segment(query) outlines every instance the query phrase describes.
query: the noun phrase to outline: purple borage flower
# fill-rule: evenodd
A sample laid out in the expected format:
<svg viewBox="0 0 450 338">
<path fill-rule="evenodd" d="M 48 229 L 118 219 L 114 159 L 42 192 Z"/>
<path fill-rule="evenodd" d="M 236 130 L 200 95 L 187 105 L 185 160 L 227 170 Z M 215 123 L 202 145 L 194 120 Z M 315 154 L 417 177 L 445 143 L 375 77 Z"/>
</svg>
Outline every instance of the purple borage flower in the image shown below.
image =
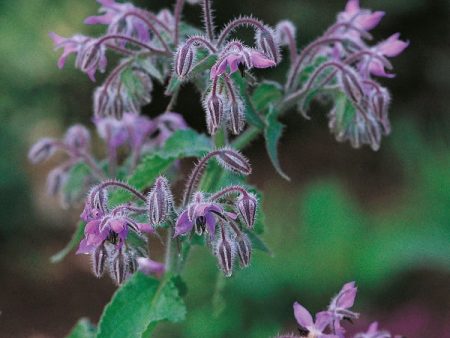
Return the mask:
<svg viewBox="0 0 450 338">
<path fill-rule="evenodd" d="M 95 74 L 97 70 L 104 72 L 107 65 L 107 60 L 105 54 L 105 47 L 101 45 L 97 45 L 97 40 L 95 39 L 78 34 L 69 38 L 65 38 L 53 32 L 52 31 L 49 35 L 53 42 L 56 50 L 62 48 L 63 48 L 63 52 L 58 61 L 58 67 L 62 69 L 68 56 L 73 53 L 76 53 L 75 67 L 86 73 L 92 81 L 95 81 Z"/>
<path fill-rule="evenodd" d="M 345 332 L 344 328 L 341 326 L 340 322 L 344 319 L 351 321 L 359 318 L 359 314 L 348 310 L 353 306 L 357 291 L 357 287 L 355 286 L 355 282 L 349 282 L 344 285 L 340 291 L 332 300 L 328 307 L 328 311 L 332 319 L 333 329 L 336 334 L 341 335 Z"/>
<path fill-rule="evenodd" d="M 247 69 L 256 68 L 268 68 L 276 65 L 275 61 L 269 58 L 262 53 L 254 49 L 243 46 L 232 41 L 230 48 L 225 48 L 225 52 L 220 56 L 218 61 L 211 67 L 210 78 L 212 79 L 223 74 L 228 71 L 230 75 L 238 70 L 242 72 Z"/>
<path fill-rule="evenodd" d="M 296 319 L 299 326 L 299 330 L 302 336 L 314 338 L 338 338 L 338 336 L 331 334 L 325 334 L 324 332 L 326 328 L 331 321 L 332 317 L 327 311 L 320 312 L 316 314 L 316 319 L 314 322 L 311 313 L 296 301 L 293 306 L 294 310 L 294 315 Z"/>
<path fill-rule="evenodd" d="M 373 12 L 365 9 L 361 9 L 359 5 L 359 0 L 349 0 L 346 5 L 345 11 L 338 14 L 338 23 L 346 24 L 351 25 L 358 29 L 368 31 L 376 27 L 384 16 L 386 14 L 381 11 L 377 11 Z"/>
<path fill-rule="evenodd" d="M 174 237 L 188 233 L 195 227 L 195 232 L 200 235 L 204 232 L 210 233 L 210 239 L 214 239 L 216 226 L 216 217 L 224 214 L 231 219 L 236 219 L 236 214 L 230 212 L 226 212 L 220 204 L 213 202 L 205 201 L 202 193 L 197 192 L 194 196 L 194 201 L 179 216 L 176 223 Z"/>
<path fill-rule="evenodd" d="M 354 336 L 354 338 L 390 338 L 392 337 L 390 333 L 386 331 L 382 331 L 378 329 L 378 324 L 377 322 L 373 322 L 369 327 L 367 332 L 363 333 L 359 333 Z"/>
</svg>

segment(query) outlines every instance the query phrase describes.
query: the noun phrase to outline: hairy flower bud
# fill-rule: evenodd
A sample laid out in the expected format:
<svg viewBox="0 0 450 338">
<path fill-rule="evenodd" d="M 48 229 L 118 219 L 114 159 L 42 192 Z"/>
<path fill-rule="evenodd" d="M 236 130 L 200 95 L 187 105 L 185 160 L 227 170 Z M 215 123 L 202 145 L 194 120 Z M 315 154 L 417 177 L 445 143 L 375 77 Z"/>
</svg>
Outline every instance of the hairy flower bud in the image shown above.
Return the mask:
<svg viewBox="0 0 450 338">
<path fill-rule="evenodd" d="M 223 113 L 223 101 L 221 97 L 215 94 L 210 93 L 204 102 L 204 107 L 206 114 L 208 132 L 212 135 L 216 133 L 221 121 Z"/>
<path fill-rule="evenodd" d="M 252 194 L 248 193 L 249 194 L 241 194 L 241 195 L 237 201 L 237 207 L 241 215 L 241 216 L 248 228 L 253 228 L 254 225 L 257 206 L 257 201 L 256 197 Z"/>
<path fill-rule="evenodd" d="M 237 172 L 244 175 L 249 175 L 252 170 L 250 165 L 248 159 L 239 152 L 230 148 L 222 148 L 217 156 L 218 161 L 225 169 Z"/>
<path fill-rule="evenodd" d="M 340 80 L 341 86 L 344 92 L 352 101 L 359 104 L 364 96 L 364 91 L 361 85 L 358 80 L 357 75 L 352 71 L 348 70 L 348 72 L 341 72 Z"/>
<path fill-rule="evenodd" d="M 175 58 L 175 64 L 174 66 L 176 74 L 181 77 L 185 77 L 188 74 L 192 67 L 194 59 L 194 52 L 193 48 L 191 44 L 184 44 L 183 46 L 179 47 L 176 53 Z"/>
<path fill-rule="evenodd" d="M 36 164 L 44 161 L 51 157 L 54 153 L 56 149 L 55 143 L 55 139 L 49 138 L 43 138 L 39 140 L 31 147 L 31 148 L 28 154 L 28 157 L 30 161 L 34 164 Z"/>
<path fill-rule="evenodd" d="M 241 100 L 239 99 L 235 99 L 237 100 L 232 101 L 230 105 L 229 118 L 229 128 L 235 136 L 241 133 L 243 129 L 245 124 L 244 117 L 244 106 Z"/>
<path fill-rule="evenodd" d="M 104 86 L 99 86 L 101 87 L 97 87 L 94 93 L 93 104 L 94 115 L 98 117 L 104 117 L 108 115 L 108 107 L 110 104 L 110 100 L 109 96 L 107 92 L 104 88 Z"/>
<path fill-rule="evenodd" d="M 216 251 L 216 257 L 217 255 L 219 265 L 226 277 L 230 277 L 232 274 L 235 255 L 235 251 L 234 244 L 228 239 L 226 235 L 223 235 L 221 239 L 217 242 Z"/>
<path fill-rule="evenodd" d="M 170 210 L 172 205 L 172 196 L 168 182 L 166 178 L 162 176 L 159 176 L 156 181 L 153 187 L 149 193 L 147 198 L 148 212 L 148 217 L 152 225 L 153 224 L 159 224 L 165 221 Z"/>
<path fill-rule="evenodd" d="M 264 28 L 266 29 L 258 30 L 256 34 L 256 43 L 258 48 L 267 56 L 277 64 L 281 61 L 281 58 L 278 43 L 275 38 L 275 35 L 272 29 L 268 27 Z"/>
<path fill-rule="evenodd" d="M 242 266 L 247 268 L 249 264 L 251 259 L 252 250 L 252 246 L 250 241 L 247 235 L 246 235 L 242 233 L 236 237 L 236 245 L 238 256 Z"/>
<path fill-rule="evenodd" d="M 78 124 L 69 128 L 66 133 L 64 139 L 64 143 L 71 148 L 78 151 L 85 151 L 89 149 L 90 143 L 90 134 L 86 127 Z"/>
<path fill-rule="evenodd" d="M 118 285 L 122 284 L 128 277 L 130 265 L 130 260 L 128 254 L 123 247 L 122 249 L 116 251 L 111 255 L 110 264 L 109 268 L 111 277 Z"/>
<path fill-rule="evenodd" d="M 67 172 L 69 168 L 65 167 L 67 166 L 62 165 L 57 167 L 50 171 L 47 177 L 47 191 L 50 196 L 56 196 L 58 193 L 62 188 L 66 179 L 67 179 Z"/>
<path fill-rule="evenodd" d="M 101 63 L 104 52 L 104 48 L 95 41 L 91 41 L 93 42 L 88 43 L 78 55 L 80 59 L 78 60 L 79 68 L 84 72 L 88 72 L 93 69 L 96 69 L 99 65 Z"/>
<path fill-rule="evenodd" d="M 103 244 L 99 246 L 95 249 L 95 250 L 91 256 L 92 264 L 92 268 L 94 273 L 97 278 L 99 278 L 103 275 L 105 264 L 106 259 L 107 257 L 107 253 L 106 249 Z"/>
</svg>

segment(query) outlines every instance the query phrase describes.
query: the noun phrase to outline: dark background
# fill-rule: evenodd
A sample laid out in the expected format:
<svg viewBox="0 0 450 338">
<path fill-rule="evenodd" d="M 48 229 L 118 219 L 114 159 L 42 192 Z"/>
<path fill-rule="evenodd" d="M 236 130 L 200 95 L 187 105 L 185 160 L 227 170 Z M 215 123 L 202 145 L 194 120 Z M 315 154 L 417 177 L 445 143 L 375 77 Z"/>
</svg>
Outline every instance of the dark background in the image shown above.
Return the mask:
<svg viewBox="0 0 450 338">
<path fill-rule="evenodd" d="M 255 170 L 250 180 L 265 192 L 264 210 L 267 216 L 267 231 L 264 237 L 274 252 L 274 257 L 256 253 L 251 268 L 239 272 L 226 283 L 221 297 L 213 296 L 217 277 L 215 262 L 205 249 L 196 250 L 190 260 L 185 277 L 189 287 L 187 302 L 189 313 L 185 323 L 162 325 L 155 337 L 266 337 L 296 329 L 291 305 L 296 299 L 313 311 L 321 309 L 345 281 L 356 280 L 360 288 L 355 310 L 364 313 L 355 329 L 362 329 L 371 321 L 377 319 L 382 327 L 409 337 L 450 337 L 450 249 L 450 163 L 449 142 L 450 120 L 447 108 L 450 104 L 450 3 L 445 0 L 362 0 L 362 6 L 387 11 L 387 16 L 373 33 L 378 40 L 398 31 L 412 43 L 404 54 L 393 60 L 397 77 L 383 82 L 392 90 L 393 102 L 390 110 L 393 132 L 383 143 L 380 151 L 375 153 L 368 149 L 354 150 L 347 144 L 338 144 L 328 130 L 324 107 L 315 104 L 310 122 L 293 113 L 284 118 L 287 128 L 280 145 L 281 163 L 292 179 L 289 184 L 276 175 L 259 140 L 246 150 Z M 92 84 L 85 75 L 75 70 L 71 58 L 62 72 L 56 68 L 57 57 L 47 33 L 53 30 L 66 37 L 75 33 L 96 34 L 100 29 L 82 26 L 83 19 L 97 10 L 94 0 L 2 0 L 0 4 L 0 147 L 0 337 L 60 337 L 67 333 L 80 316 L 87 316 L 95 323 L 115 288 L 107 277 L 97 281 L 90 272 L 88 259 L 71 254 L 63 263 L 52 265 L 48 258 L 70 240 L 80 209 L 61 210 L 57 200 L 45 196 L 45 175 L 59 160 L 33 167 L 26 160 L 27 149 L 37 139 L 47 135 L 60 136 L 71 123 L 80 122 L 90 126 Z M 240 14 L 252 14 L 273 25 L 286 17 L 298 26 L 298 42 L 301 47 L 323 32 L 346 1 L 308 0 L 252 1 L 248 0 L 217 0 L 214 4 L 218 26 Z M 197 130 L 205 130 L 204 118 L 194 90 L 188 86 L 184 90 L 176 108 Z M 155 99 L 144 112 L 156 115 L 167 102 L 161 96 L 162 88 L 156 88 Z M 152 11 L 173 4 L 169 1 L 136 1 Z M 188 6 L 184 19 L 199 24 L 199 8 Z M 284 72 L 280 69 L 264 72 L 269 77 L 283 82 Z"/>
</svg>

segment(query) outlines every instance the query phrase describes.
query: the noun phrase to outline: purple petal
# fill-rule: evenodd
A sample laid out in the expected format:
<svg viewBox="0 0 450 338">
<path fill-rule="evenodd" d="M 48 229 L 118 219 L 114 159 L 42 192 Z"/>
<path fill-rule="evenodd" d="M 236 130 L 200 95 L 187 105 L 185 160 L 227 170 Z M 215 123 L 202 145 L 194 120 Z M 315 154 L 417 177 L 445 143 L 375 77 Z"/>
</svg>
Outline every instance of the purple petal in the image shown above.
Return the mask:
<svg viewBox="0 0 450 338">
<path fill-rule="evenodd" d="M 274 61 L 268 58 L 264 55 L 263 54 L 256 51 L 253 51 L 251 55 L 251 58 L 252 66 L 258 68 L 266 68 L 275 66 L 276 64 Z"/>
<path fill-rule="evenodd" d="M 378 322 L 375 322 L 371 323 L 366 334 L 371 335 L 369 334 L 374 334 L 378 332 Z"/>
<path fill-rule="evenodd" d="M 88 254 L 92 253 L 95 248 L 95 246 L 88 244 L 86 239 L 84 239 L 80 241 L 78 249 L 76 252 L 76 254 Z"/>
<path fill-rule="evenodd" d="M 301 305 L 297 302 L 295 302 L 293 306 L 294 310 L 294 315 L 299 325 L 300 325 L 305 328 L 310 327 L 314 325 L 312 317 L 308 310 L 306 309 Z"/>
<path fill-rule="evenodd" d="M 345 12 L 351 15 L 354 14 L 360 10 L 359 1 L 360 0 L 349 0 L 346 5 L 345 10 Z"/>
<path fill-rule="evenodd" d="M 179 217 L 176 223 L 174 237 L 184 234 L 192 230 L 193 226 L 193 222 L 189 220 L 188 215 L 186 210 L 182 212 L 182 213 Z"/>
<path fill-rule="evenodd" d="M 323 311 L 316 314 L 316 320 L 315 325 L 316 329 L 317 329 L 322 332 L 325 328 L 331 322 L 333 318 L 331 314 L 327 311 Z"/>
<path fill-rule="evenodd" d="M 146 223 L 137 223 L 139 230 L 144 233 L 148 233 L 151 234 L 155 232 L 155 229 L 150 224 Z"/>
<path fill-rule="evenodd" d="M 140 271 L 148 275 L 155 275 L 158 277 L 160 277 L 164 274 L 165 270 L 165 265 L 162 263 L 157 262 L 145 257 L 138 257 L 137 260 L 138 266 Z"/>
<path fill-rule="evenodd" d="M 206 222 L 211 239 L 214 239 L 215 235 L 215 229 L 216 221 L 215 216 L 211 213 L 209 212 L 205 214 Z"/>
<path fill-rule="evenodd" d="M 389 57 L 393 57 L 397 56 L 401 53 L 409 46 L 409 42 L 400 40 L 399 38 L 400 34 L 399 33 L 395 33 L 385 41 L 380 44 L 378 48 L 378 51 L 382 53 L 384 55 Z"/>
<path fill-rule="evenodd" d="M 382 19 L 384 17 L 385 13 L 381 11 L 376 11 L 376 12 L 369 14 L 363 14 L 357 17 L 355 21 L 355 24 L 360 27 L 364 30 L 370 30 L 376 27 Z"/>
<path fill-rule="evenodd" d="M 49 35 L 53 42 L 56 46 L 61 44 L 65 42 L 67 39 L 61 36 L 54 32 L 50 32 Z"/>
<path fill-rule="evenodd" d="M 388 78 L 392 78 L 396 76 L 394 74 L 390 74 L 385 72 L 384 65 L 379 60 L 375 59 L 373 59 L 369 64 L 368 68 L 370 73 L 376 76 Z"/>
</svg>

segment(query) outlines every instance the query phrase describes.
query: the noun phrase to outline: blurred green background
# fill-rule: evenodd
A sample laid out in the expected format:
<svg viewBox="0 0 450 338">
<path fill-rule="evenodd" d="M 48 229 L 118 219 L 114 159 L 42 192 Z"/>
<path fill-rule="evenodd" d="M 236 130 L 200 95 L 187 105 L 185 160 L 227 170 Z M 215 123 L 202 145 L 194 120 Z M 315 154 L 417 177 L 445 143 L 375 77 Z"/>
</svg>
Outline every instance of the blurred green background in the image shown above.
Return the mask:
<svg viewBox="0 0 450 338">
<path fill-rule="evenodd" d="M 449 115 L 450 97 L 450 3 L 446 0 L 362 0 L 363 7 L 385 10 L 388 14 L 374 33 L 377 39 L 398 31 L 412 43 L 404 54 L 394 60 L 397 78 L 385 82 L 394 96 L 391 111 L 393 134 L 384 140 L 380 152 L 374 153 L 368 149 L 352 150 L 348 144 L 338 144 L 328 132 L 324 109 L 317 105 L 312 113 L 313 118 L 310 122 L 293 113 L 286 117 L 287 128 L 280 147 L 281 161 L 292 180 L 289 184 L 276 175 L 265 153 L 264 144 L 258 140 L 245 152 L 252 160 L 254 171 L 251 181 L 265 192 L 266 232 L 263 236 L 273 251 L 273 257 L 256 251 L 251 268 L 238 272 L 226 282 L 218 275 L 215 260 L 205 249 L 195 248 L 186 271 L 188 318 L 181 324 L 160 325 L 155 337 L 270 337 L 280 332 L 296 331 L 291 305 L 296 299 L 313 311 L 321 310 L 344 282 L 355 279 L 360 288 L 355 310 L 362 312 L 361 320 L 350 330 L 363 329 L 371 320 L 378 319 L 382 327 L 409 337 L 450 337 L 450 119 Z M 83 19 L 97 10 L 94 0 L 3 0 L 0 4 L 0 79 L 0 144 L 2 152 L 0 159 L 0 286 L 0 337 L 59 337 L 66 334 L 79 317 L 88 315 L 95 323 L 115 288 L 107 277 L 97 281 L 90 273 L 88 259 L 72 255 L 62 263 L 52 266 L 48 257 L 64 246 L 74 228 L 80 210 L 61 210 L 56 200 L 45 196 L 45 175 L 59 160 L 35 167 L 29 165 L 25 156 L 29 146 L 43 135 L 60 136 L 70 123 L 81 122 L 90 126 L 92 85 L 85 75 L 73 69 L 72 58 L 63 71 L 56 69 L 56 54 L 47 33 L 54 30 L 65 37 L 74 33 L 97 34 L 98 28 L 82 26 Z M 271 25 L 287 17 L 298 25 L 298 41 L 301 47 L 325 30 L 346 1 L 312 0 L 215 0 L 214 5 L 219 25 L 239 14 L 253 14 Z M 205 130 L 203 115 L 194 90 L 187 86 L 176 108 L 197 130 Z M 135 3 L 154 10 L 172 6 L 172 1 L 140 0 Z M 199 23 L 199 8 L 189 7 L 184 18 L 191 23 Z M 155 114 L 168 102 L 161 98 L 146 108 L 146 113 Z M 269 74 L 282 82 L 280 74 L 270 70 Z"/>
</svg>

